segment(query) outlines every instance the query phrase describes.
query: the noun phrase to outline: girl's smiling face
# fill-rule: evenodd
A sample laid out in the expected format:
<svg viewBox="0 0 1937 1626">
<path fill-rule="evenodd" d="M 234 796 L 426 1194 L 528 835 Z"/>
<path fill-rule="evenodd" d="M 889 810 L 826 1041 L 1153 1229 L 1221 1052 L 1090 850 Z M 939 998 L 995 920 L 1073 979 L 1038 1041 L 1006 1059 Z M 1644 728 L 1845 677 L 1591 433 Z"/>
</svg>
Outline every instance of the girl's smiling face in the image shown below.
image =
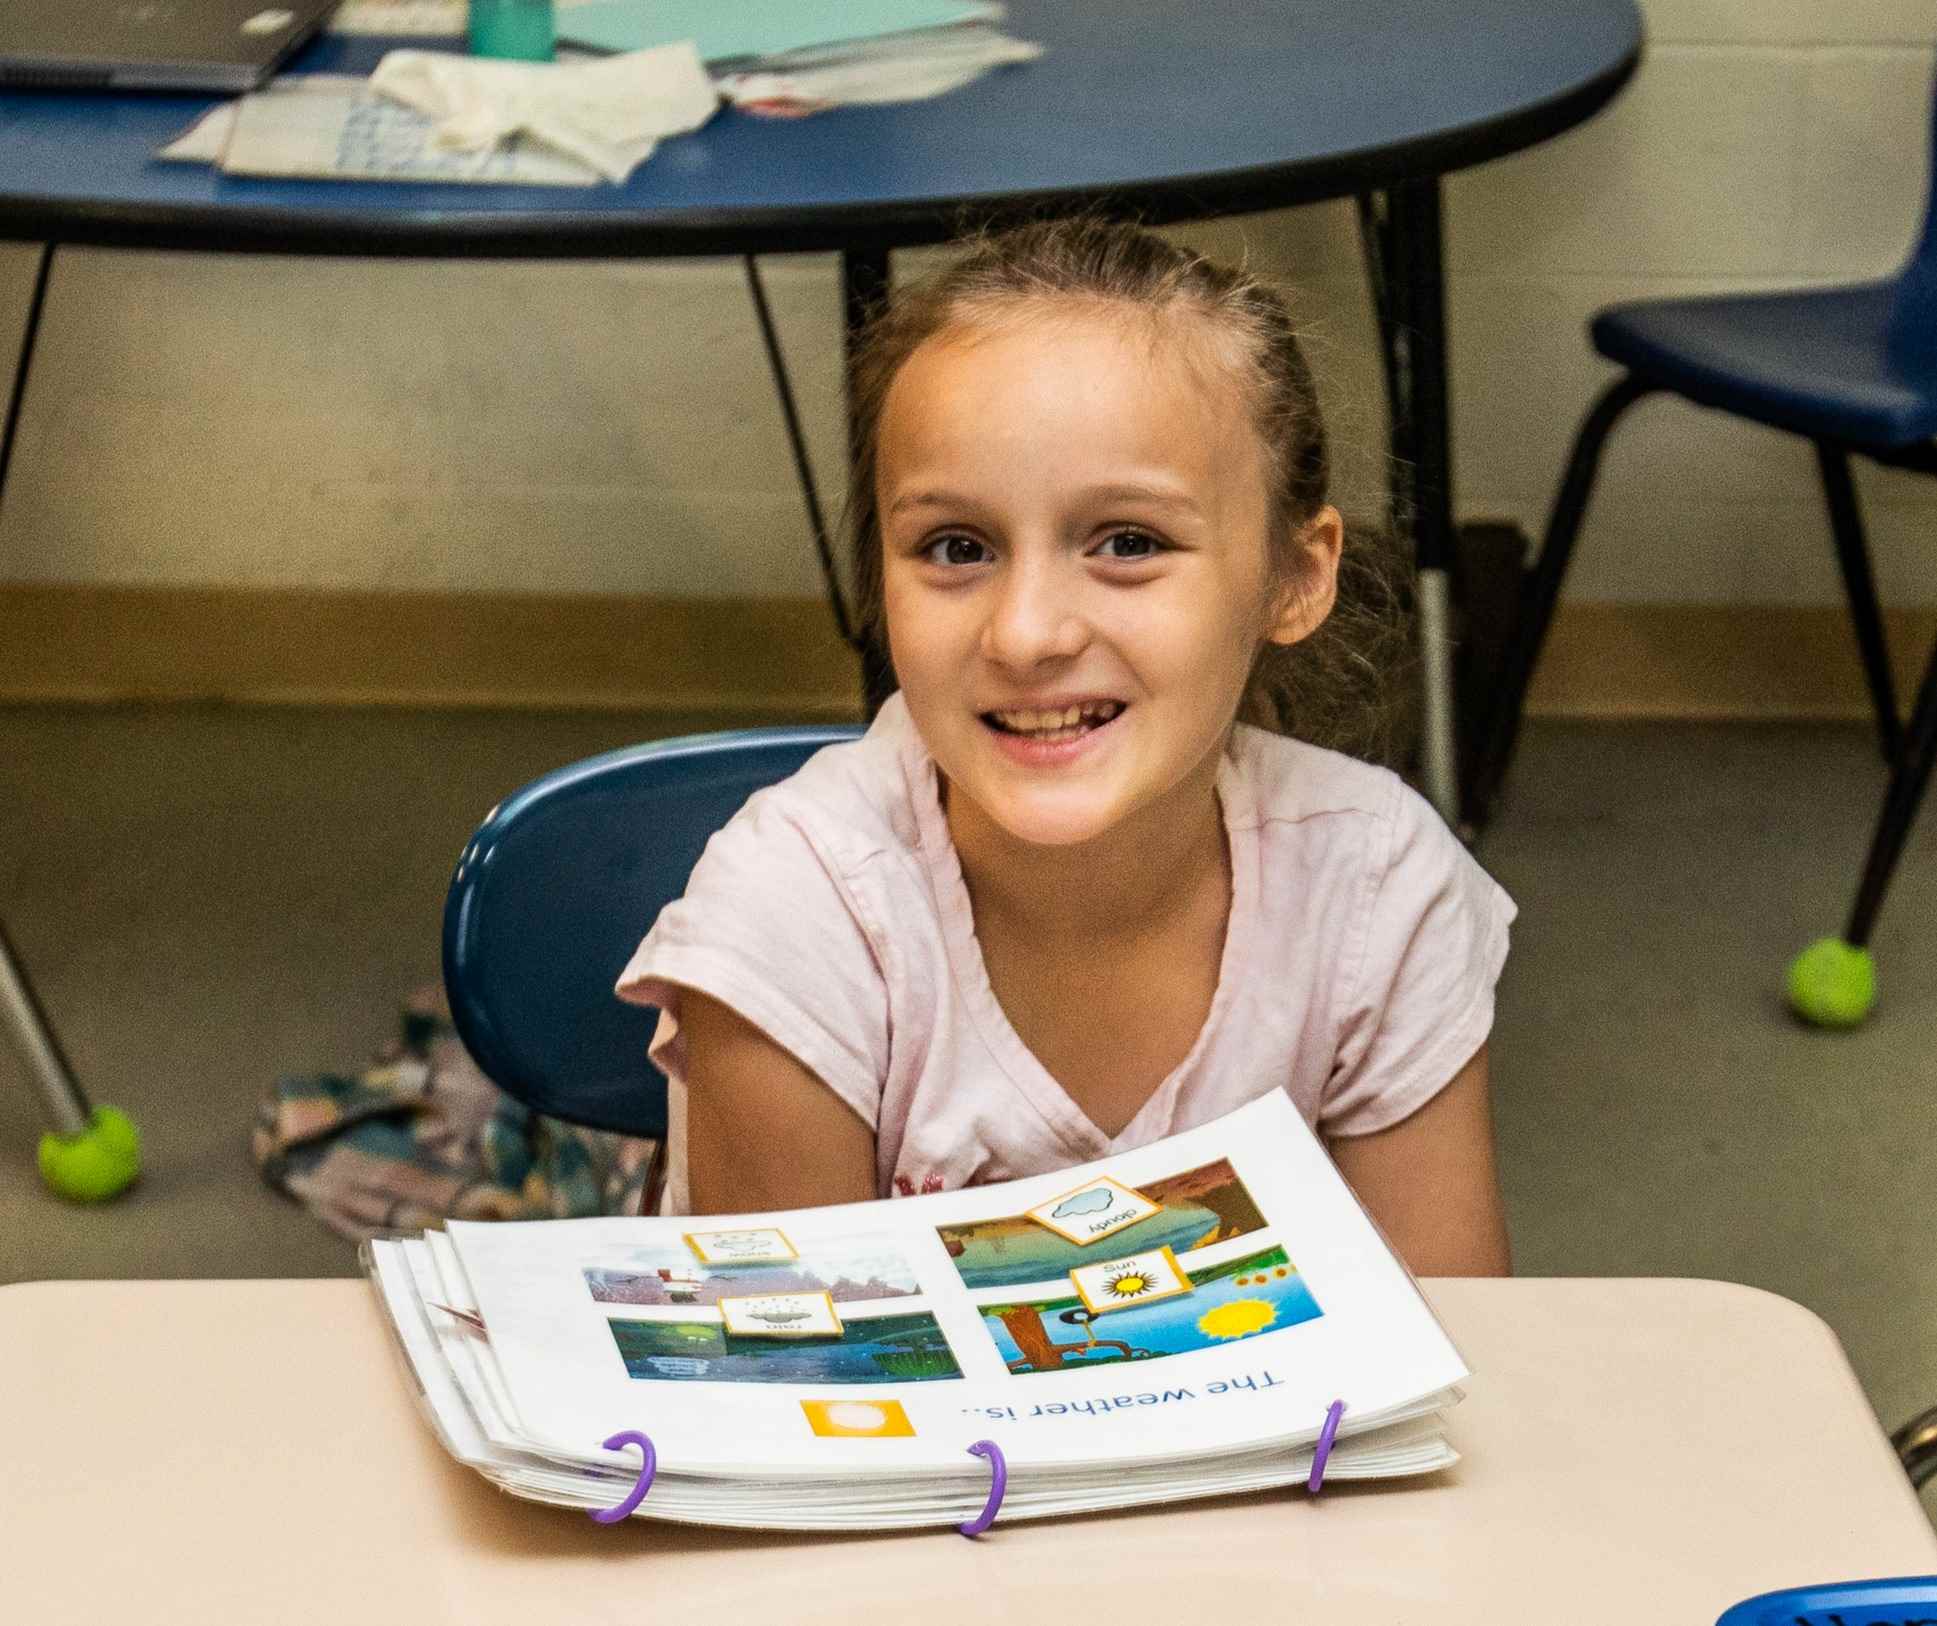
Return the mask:
<svg viewBox="0 0 1937 1626">
<path fill-rule="evenodd" d="M 1147 812 L 1180 811 L 1214 786 L 1218 754 L 1238 707 L 1261 639 L 1290 644 L 1310 632 L 1330 609 L 1340 523 L 1328 507 L 1306 529 L 1307 574 L 1288 592 L 1272 565 L 1268 460 L 1236 380 L 1191 316 L 1169 317 L 1164 330 L 1138 312 L 1096 303 L 945 330 L 916 348 L 889 387 L 878 426 L 876 488 L 883 548 L 883 605 L 893 663 L 910 713 L 951 788 L 951 818 L 980 816 L 1019 841 L 1064 847 L 1095 839 Z"/>
</svg>

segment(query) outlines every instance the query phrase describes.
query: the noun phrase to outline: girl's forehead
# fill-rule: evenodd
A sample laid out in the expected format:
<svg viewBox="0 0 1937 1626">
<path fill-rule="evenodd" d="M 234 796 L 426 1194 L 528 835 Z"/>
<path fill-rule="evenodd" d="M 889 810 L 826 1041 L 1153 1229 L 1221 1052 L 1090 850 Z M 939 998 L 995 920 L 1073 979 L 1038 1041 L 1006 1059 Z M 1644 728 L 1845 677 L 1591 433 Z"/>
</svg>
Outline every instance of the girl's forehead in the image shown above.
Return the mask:
<svg viewBox="0 0 1937 1626">
<path fill-rule="evenodd" d="M 1204 314 L 1183 306 L 1153 309 L 1090 297 L 1053 295 L 975 307 L 957 314 L 912 349 L 892 380 L 884 406 L 887 414 L 936 405 L 955 391 L 1035 379 L 1090 378 L 1158 390 L 1181 406 L 1186 400 L 1225 421 L 1246 419 L 1248 402 L 1243 366 L 1235 365 L 1229 342 Z"/>
<path fill-rule="evenodd" d="M 1087 294 L 1048 292 L 958 304 L 909 357 L 933 350 L 970 351 L 989 344 L 1037 345 L 1049 349 L 1100 342 L 1147 359 L 1152 365 L 1230 359 L 1230 340 L 1210 314 L 1182 299 L 1151 305 Z"/>
<path fill-rule="evenodd" d="M 890 389 L 876 437 L 875 479 L 878 498 L 892 506 L 909 506 L 909 492 L 1000 494 L 1002 502 L 1075 501 L 1096 488 L 1188 491 L 1201 509 L 1270 504 L 1269 453 L 1228 372 L 1182 345 L 1094 304 L 1025 321 L 952 325 L 915 348 Z"/>
</svg>

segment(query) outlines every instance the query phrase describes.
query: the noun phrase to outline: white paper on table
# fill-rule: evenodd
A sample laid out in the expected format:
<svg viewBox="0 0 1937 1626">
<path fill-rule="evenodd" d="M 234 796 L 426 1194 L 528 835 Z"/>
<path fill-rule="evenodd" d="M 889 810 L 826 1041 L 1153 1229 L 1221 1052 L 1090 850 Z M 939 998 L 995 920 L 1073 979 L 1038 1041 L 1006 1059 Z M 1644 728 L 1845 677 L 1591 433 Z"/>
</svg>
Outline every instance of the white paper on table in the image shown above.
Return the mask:
<svg viewBox="0 0 1937 1626">
<path fill-rule="evenodd" d="M 469 8 L 466 0 L 343 0 L 329 21 L 328 30 L 336 34 L 402 37 L 454 37 L 466 34 Z M 588 0 L 552 0 L 556 10 L 567 10 Z"/>
<path fill-rule="evenodd" d="M 343 0 L 330 19 L 328 30 L 336 34 L 405 37 L 451 37 L 465 34 L 469 12 L 465 0 Z"/>
<path fill-rule="evenodd" d="M 741 108 L 809 112 L 832 106 L 894 103 L 930 99 L 973 81 L 994 68 L 1033 61 L 1045 54 L 1043 45 L 1011 37 L 990 25 L 966 24 L 880 40 L 799 52 L 768 60 L 751 69 L 715 76 L 720 95 Z"/>
<path fill-rule="evenodd" d="M 217 107 L 157 155 L 165 160 L 214 163 L 226 173 L 242 175 L 576 186 L 597 185 L 598 173 L 575 160 L 520 138 L 482 152 L 456 152 L 436 145 L 433 122 L 424 115 L 373 93 L 367 80 L 355 76 L 293 75 L 274 80 L 264 89 Z"/>
</svg>

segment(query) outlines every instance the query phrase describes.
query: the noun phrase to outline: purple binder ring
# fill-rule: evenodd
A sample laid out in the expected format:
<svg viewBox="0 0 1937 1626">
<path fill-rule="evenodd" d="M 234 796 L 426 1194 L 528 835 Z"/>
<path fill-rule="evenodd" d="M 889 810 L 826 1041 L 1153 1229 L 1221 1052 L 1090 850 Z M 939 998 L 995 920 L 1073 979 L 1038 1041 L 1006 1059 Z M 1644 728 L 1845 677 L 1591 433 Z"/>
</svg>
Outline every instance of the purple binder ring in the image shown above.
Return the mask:
<svg viewBox="0 0 1937 1626">
<path fill-rule="evenodd" d="M 656 1450 L 649 1437 L 638 1430 L 625 1430 L 608 1437 L 602 1444 L 609 1450 L 617 1450 L 628 1444 L 637 1446 L 643 1455 L 638 1478 L 633 1486 L 619 1503 L 609 1508 L 590 1510 L 590 1518 L 603 1524 L 617 1523 L 631 1516 L 641 1503 L 652 1485 L 656 1472 Z"/>
<path fill-rule="evenodd" d="M 1007 1476 L 1006 1460 L 1000 1447 L 990 1439 L 973 1443 L 968 1449 L 971 1454 L 984 1457 L 990 1461 L 992 1481 L 990 1493 L 984 1508 L 977 1517 L 957 1527 L 964 1537 L 977 1537 L 992 1525 L 1005 1495 Z"/>
<path fill-rule="evenodd" d="M 1342 1400 L 1335 1400 L 1329 1407 L 1315 1447 L 1312 1465 L 1307 1483 L 1308 1492 L 1317 1494 L 1322 1486 L 1326 1465 L 1334 1443 L 1337 1430 L 1345 1405 Z"/>
</svg>

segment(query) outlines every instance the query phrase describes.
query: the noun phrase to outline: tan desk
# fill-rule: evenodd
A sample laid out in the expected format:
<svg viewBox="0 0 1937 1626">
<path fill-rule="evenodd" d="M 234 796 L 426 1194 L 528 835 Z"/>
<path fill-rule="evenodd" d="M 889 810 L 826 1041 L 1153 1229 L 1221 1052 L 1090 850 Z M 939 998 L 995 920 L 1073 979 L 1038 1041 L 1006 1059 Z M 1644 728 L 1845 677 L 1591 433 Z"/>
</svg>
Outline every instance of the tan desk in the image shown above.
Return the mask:
<svg viewBox="0 0 1937 1626">
<path fill-rule="evenodd" d="M 1804 1309 L 1750 1289 L 1702 1281 L 1431 1282 L 1427 1289 L 1477 1374 L 1452 1421 L 1463 1464 L 1428 1481 L 1280 1494 L 1123 1515 L 1002 1527 L 973 1543 L 950 1532 L 877 1538 L 756 1537 L 635 1521 L 615 1529 L 503 1496 L 445 1458 L 420 1420 L 365 1285 L 348 1281 L 27 1284 L 0 1288 L 0 1620 L 24 1626 L 231 1626 L 491 1626 L 782 1623 L 1115 1620 L 1205 1623 L 1283 1621 L 1708 1626 L 1730 1601 L 1781 1585 L 1937 1570 L 1937 1541 L 1830 1332 Z"/>
</svg>

